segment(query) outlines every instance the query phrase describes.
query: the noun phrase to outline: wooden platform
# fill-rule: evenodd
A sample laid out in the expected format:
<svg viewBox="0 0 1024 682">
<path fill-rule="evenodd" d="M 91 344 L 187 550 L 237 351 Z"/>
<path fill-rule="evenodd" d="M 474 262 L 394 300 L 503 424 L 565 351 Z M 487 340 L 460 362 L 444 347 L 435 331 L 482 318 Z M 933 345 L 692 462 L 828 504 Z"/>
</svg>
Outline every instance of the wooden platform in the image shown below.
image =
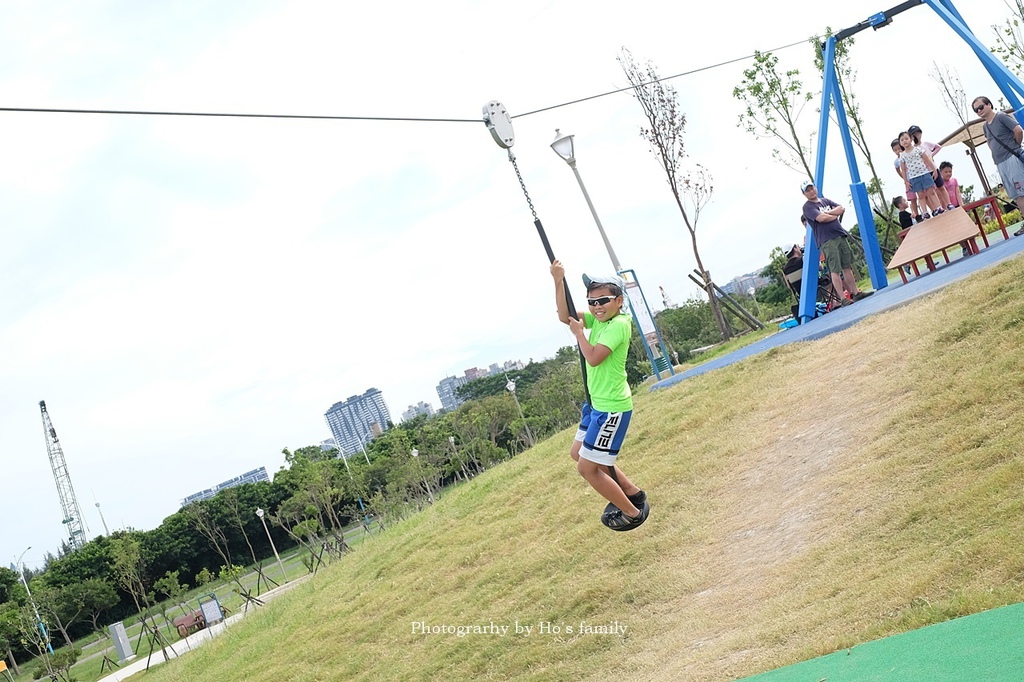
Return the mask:
<svg viewBox="0 0 1024 682">
<path fill-rule="evenodd" d="M 976 238 L 980 236 L 979 227 L 963 209 L 954 209 L 915 225 L 910 229 L 888 265 L 888 269 L 899 269 L 905 281 L 905 276 L 901 267 L 908 265 L 913 265 L 919 259 L 925 259 L 930 270 L 936 269 L 931 255 L 958 244 L 964 244 L 973 254 L 978 252 Z"/>
</svg>

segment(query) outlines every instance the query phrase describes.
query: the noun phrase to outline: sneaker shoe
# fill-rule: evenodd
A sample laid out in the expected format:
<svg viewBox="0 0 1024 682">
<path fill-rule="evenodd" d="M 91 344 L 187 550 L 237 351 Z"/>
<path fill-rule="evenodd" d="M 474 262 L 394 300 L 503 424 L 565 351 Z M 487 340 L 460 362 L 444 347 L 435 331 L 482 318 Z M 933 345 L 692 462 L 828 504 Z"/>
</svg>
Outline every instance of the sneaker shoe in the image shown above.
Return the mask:
<svg viewBox="0 0 1024 682">
<path fill-rule="evenodd" d="M 939 208 L 932 212 L 931 217 L 935 217 L 945 212 L 944 211 L 943 209 Z"/>
<path fill-rule="evenodd" d="M 871 291 L 866 292 L 864 291 L 859 291 L 853 298 L 854 301 L 859 301 L 873 294 L 875 292 Z"/>
<path fill-rule="evenodd" d="M 948 203 L 946 207 L 947 210 L 953 210 L 956 208 L 952 203 Z"/>
<path fill-rule="evenodd" d="M 1014 235 L 1012 236 L 1020 236 L 1024 235 L 1024 227 L 1022 227 L 1012 234 Z"/>
<path fill-rule="evenodd" d="M 923 220 L 927 220 L 930 219 L 931 215 L 926 212 L 922 215 Z"/>
</svg>

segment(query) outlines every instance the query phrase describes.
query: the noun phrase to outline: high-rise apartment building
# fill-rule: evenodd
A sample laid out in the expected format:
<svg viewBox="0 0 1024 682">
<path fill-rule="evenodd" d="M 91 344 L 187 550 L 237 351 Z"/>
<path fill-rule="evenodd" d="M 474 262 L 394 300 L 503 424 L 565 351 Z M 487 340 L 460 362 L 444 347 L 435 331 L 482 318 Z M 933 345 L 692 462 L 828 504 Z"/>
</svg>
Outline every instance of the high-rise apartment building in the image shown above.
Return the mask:
<svg viewBox="0 0 1024 682">
<path fill-rule="evenodd" d="M 524 369 L 525 365 L 520 361 L 513 361 L 509 360 L 499 366 L 496 362 L 491 364 L 488 369 L 472 368 L 466 369 L 462 377 L 447 377 L 438 384 L 436 388 L 443 409 L 447 411 L 454 410 L 465 401 L 456 396 L 456 389 L 470 381 L 505 372 Z"/>
<path fill-rule="evenodd" d="M 468 382 L 465 376 L 458 377 L 450 376 L 440 381 L 436 388 L 437 393 L 443 409 L 447 411 L 453 411 L 463 402 L 455 393 L 456 389 Z"/>
<path fill-rule="evenodd" d="M 362 443 L 366 443 L 386 429 L 391 417 L 380 390 L 372 387 L 360 396 L 352 396 L 343 402 L 335 403 L 324 415 L 335 442 L 346 456 L 359 451 Z"/>
<path fill-rule="evenodd" d="M 411 420 L 420 415 L 424 415 L 428 417 L 434 416 L 435 412 L 432 406 L 428 403 L 421 401 L 415 405 L 410 405 L 406 411 L 402 415 L 403 422 Z"/>
</svg>

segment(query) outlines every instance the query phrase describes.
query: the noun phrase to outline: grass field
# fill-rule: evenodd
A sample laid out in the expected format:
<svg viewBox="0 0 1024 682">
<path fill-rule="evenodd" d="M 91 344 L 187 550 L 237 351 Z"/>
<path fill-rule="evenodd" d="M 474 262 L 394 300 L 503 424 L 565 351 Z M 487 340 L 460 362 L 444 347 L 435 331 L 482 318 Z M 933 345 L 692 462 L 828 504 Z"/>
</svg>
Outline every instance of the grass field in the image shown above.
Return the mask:
<svg viewBox="0 0 1024 682">
<path fill-rule="evenodd" d="M 178 680 L 505 679 L 628 679 L 731 680 L 923 625 L 1024 599 L 1024 457 L 1021 453 L 1024 395 L 1024 262 L 1018 259 L 822 340 L 787 346 L 636 399 L 636 412 L 620 465 L 649 492 L 653 516 L 632 533 L 609 533 L 597 519 L 604 504 L 576 474 L 567 456 L 569 430 L 444 495 L 436 505 L 379 535 L 308 582 L 248 617 L 209 645 L 145 674 L 149 682 Z"/>
</svg>

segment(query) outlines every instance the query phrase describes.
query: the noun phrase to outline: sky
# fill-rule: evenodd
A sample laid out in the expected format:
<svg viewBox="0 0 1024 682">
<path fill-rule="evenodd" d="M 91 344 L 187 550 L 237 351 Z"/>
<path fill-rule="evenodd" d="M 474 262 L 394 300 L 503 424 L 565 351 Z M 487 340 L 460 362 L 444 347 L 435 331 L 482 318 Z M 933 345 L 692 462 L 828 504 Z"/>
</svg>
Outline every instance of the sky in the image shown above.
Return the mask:
<svg viewBox="0 0 1024 682">
<path fill-rule="evenodd" d="M 662 308 L 660 286 L 675 304 L 702 294 L 685 276 L 696 267 L 687 232 L 659 165 L 639 135 L 643 112 L 628 91 L 558 107 L 628 85 L 616 58 L 624 46 L 664 76 L 704 69 L 672 81 L 686 115 L 688 156 L 714 176 L 714 195 L 698 219 L 698 243 L 705 265 L 718 283 L 764 267 L 773 248 L 801 240 L 799 174 L 772 160 L 772 144 L 736 127 L 741 107 L 731 94 L 751 61 L 732 61 L 856 24 L 888 6 L 857 0 L 839 4 L 736 1 L 726 8 L 712 3 L 522 0 L 516 3 L 197 2 L 10 2 L 0 5 L 0 107 L 454 119 L 462 123 L 0 112 L 0 565 L 19 557 L 36 570 L 66 537 L 37 404 L 46 400 L 91 538 L 104 530 L 97 503 L 109 529 L 154 529 L 186 496 L 261 465 L 273 474 L 285 463 L 280 453 L 330 438 L 323 414 L 333 403 L 378 387 L 395 419 L 420 400 L 439 408 L 436 383 L 472 367 L 550 357 L 573 339 L 556 318 L 548 264 L 514 168 L 482 124 L 482 106 L 498 99 L 514 118 L 514 154 L 528 194 L 580 302 L 582 272 L 610 272 L 611 264 L 572 172 L 549 148 L 557 129 L 575 135 L 577 166 L 621 263 L 634 269 L 653 309 Z M 866 133 L 890 194 L 903 191 L 891 169 L 890 139 L 914 123 L 934 142 L 959 126 L 928 74 L 934 60 L 954 66 L 969 96 L 999 94 L 968 47 L 924 5 L 897 16 L 890 27 L 858 34 L 852 52 Z M 994 45 L 992 26 L 1010 15 L 1002 0 L 974 0 L 957 7 L 983 44 Z M 849 177 L 836 128 L 831 128 L 822 193 L 848 205 Z M 799 69 L 808 90 L 821 89 L 808 47 L 777 51 L 781 67 Z M 962 146 L 943 151 L 963 184 L 979 184 Z M 807 133 L 818 128 L 817 98 L 798 120 Z"/>
</svg>

